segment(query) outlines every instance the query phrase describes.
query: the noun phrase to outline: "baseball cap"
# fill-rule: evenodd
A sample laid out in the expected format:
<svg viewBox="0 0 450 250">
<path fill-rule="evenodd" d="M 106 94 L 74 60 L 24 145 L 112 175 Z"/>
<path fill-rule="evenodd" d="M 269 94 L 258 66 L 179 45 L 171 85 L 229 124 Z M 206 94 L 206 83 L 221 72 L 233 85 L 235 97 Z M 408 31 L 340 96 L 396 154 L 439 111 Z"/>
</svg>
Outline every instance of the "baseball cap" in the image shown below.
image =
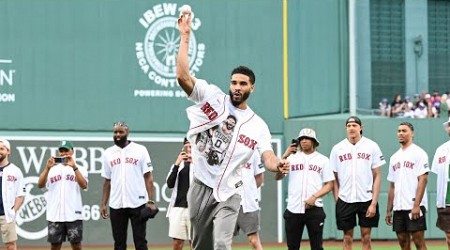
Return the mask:
<svg viewBox="0 0 450 250">
<path fill-rule="evenodd" d="M 72 142 L 64 140 L 62 141 L 61 141 L 58 147 L 58 149 L 62 149 L 62 148 L 64 149 L 71 150 L 73 149 L 73 145 Z"/>
<path fill-rule="evenodd" d="M 382 101 L 383 102 L 388 102 L 388 99 L 387 98 L 383 98 Z"/>
<path fill-rule="evenodd" d="M 316 136 L 316 134 L 314 130 L 309 128 L 303 128 L 299 133 L 298 139 L 301 139 L 302 137 L 311 138 L 309 139 L 314 139 L 316 143 L 315 144 L 316 147 L 319 146 L 319 142 Z"/>
<path fill-rule="evenodd" d="M 346 126 L 349 123 L 356 123 L 361 126 L 362 124 L 361 120 L 356 116 L 350 116 L 346 121 Z"/>
<path fill-rule="evenodd" d="M 8 150 L 12 150 L 10 149 L 10 145 L 9 141 L 3 138 L 0 138 L 0 142 L 4 144 L 4 145 Z"/>
<path fill-rule="evenodd" d="M 450 125 L 450 117 L 449 120 L 445 122 L 442 124 L 445 129 L 447 129 Z"/>
</svg>

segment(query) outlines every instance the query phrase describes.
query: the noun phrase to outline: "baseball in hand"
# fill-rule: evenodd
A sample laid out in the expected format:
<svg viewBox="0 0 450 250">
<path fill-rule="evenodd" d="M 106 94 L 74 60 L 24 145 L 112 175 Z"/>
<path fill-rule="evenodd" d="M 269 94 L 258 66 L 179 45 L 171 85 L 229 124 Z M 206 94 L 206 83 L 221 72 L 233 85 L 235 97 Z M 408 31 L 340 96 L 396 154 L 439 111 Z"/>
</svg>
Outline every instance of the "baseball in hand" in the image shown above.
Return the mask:
<svg viewBox="0 0 450 250">
<path fill-rule="evenodd" d="M 191 7 L 188 5 L 183 5 L 180 10 L 180 17 L 184 15 L 192 14 L 191 13 Z"/>
</svg>

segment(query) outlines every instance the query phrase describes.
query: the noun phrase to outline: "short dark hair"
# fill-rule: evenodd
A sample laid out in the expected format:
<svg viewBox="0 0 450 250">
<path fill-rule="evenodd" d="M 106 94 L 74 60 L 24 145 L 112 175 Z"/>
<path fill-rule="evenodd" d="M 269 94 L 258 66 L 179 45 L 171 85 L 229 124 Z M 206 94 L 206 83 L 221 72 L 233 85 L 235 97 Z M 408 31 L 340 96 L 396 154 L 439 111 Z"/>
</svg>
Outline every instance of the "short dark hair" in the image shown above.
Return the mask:
<svg viewBox="0 0 450 250">
<path fill-rule="evenodd" d="M 250 79 L 251 84 L 254 84 L 256 79 L 255 76 L 254 72 L 249 68 L 245 66 L 239 66 L 232 70 L 231 75 L 238 74 L 242 74 L 248 76 Z"/>
<path fill-rule="evenodd" d="M 400 126 L 403 125 L 407 126 L 412 130 L 410 131 L 414 131 L 414 126 L 409 122 L 402 122 L 401 121 Z"/>
</svg>

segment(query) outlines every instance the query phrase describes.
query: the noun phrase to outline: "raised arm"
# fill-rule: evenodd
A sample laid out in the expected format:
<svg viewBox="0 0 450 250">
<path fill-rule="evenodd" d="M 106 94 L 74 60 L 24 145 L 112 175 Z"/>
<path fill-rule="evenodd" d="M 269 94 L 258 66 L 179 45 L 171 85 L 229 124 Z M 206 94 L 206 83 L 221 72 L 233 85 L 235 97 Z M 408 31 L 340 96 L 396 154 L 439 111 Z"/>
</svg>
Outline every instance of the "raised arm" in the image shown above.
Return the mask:
<svg viewBox="0 0 450 250">
<path fill-rule="evenodd" d="M 180 35 L 180 42 L 178 50 L 178 54 L 176 68 L 176 74 L 177 80 L 181 88 L 185 91 L 188 96 L 190 96 L 193 90 L 195 83 L 195 78 L 190 75 L 189 66 L 189 61 L 188 54 L 190 37 L 191 29 L 190 24 L 191 26 L 191 13 L 187 14 L 184 14 L 179 17 L 178 22 L 178 27 Z"/>
</svg>

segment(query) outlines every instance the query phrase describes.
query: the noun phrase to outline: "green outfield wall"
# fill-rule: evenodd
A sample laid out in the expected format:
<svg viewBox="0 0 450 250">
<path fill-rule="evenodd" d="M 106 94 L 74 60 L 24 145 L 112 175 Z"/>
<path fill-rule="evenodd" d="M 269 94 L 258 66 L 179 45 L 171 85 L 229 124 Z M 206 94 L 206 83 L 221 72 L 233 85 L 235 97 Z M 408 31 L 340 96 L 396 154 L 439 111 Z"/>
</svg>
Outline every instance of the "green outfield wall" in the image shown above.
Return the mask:
<svg viewBox="0 0 450 250">
<path fill-rule="evenodd" d="M 27 190 L 25 201 L 18 214 L 18 228 L 20 245 L 46 245 L 46 203 L 45 198 L 46 190 L 37 188 L 37 179 L 48 157 L 57 153 L 58 140 L 69 139 L 74 141 L 76 151 L 75 155 L 78 167 L 87 167 L 89 174 L 89 189 L 83 193 L 84 206 L 83 211 L 85 229 L 84 240 L 87 244 L 111 244 L 112 240 L 109 221 L 100 218 L 99 211 L 103 181 L 100 175 L 101 169 L 101 156 L 104 150 L 111 145 L 112 138 L 106 133 L 43 133 L 27 132 L 20 135 L 9 132 L 1 132 L 12 142 L 12 154 L 11 161 L 23 169 Z M 172 163 L 179 152 L 183 134 L 150 134 L 132 133 L 130 138 L 145 145 L 149 151 L 154 165 L 155 199 L 162 212 L 154 219 L 149 221 L 147 228 L 147 237 L 150 244 L 166 244 L 172 240 L 167 237 L 168 222 L 165 216 L 165 210 L 168 204 L 170 192 L 165 184 L 165 179 Z M 328 156 L 333 145 L 345 138 L 345 115 L 298 119 L 284 121 L 285 134 L 273 136 L 273 147 L 277 154 L 281 154 L 291 139 L 297 137 L 299 130 L 304 127 L 315 128 L 320 144 L 319 151 Z M 284 241 L 283 214 L 287 189 L 287 181 L 276 182 L 272 173 L 266 172 L 262 190 L 261 215 L 261 237 L 264 242 Z M 387 160 L 399 147 L 396 137 L 397 126 L 403 120 L 362 116 L 363 134 L 377 142 L 382 150 Z M 448 139 L 442 127 L 442 119 L 425 119 L 423 120 L 409 120 L 415 127 L 415 142 L 428 153 L 430 163 L 437 147 Z M 436 181 L 434 174 L 430 174 L 428 185 L 429 208 L 427 216 L 426 238 L 442 238 L 444 234 L 435 227 L 436 215 L 435 203 Z M 334 202 L 331 195 L 326 195 L 325 200 L 325 208 L 327 215 L 324 230 L 324 239 L 341 239 L 343 234 L 335 227 Z M 380 214 L 383 219 L 385 215 L 388 185 L 386 178 L 388 170 L 385 164 L 382 168 L 382 180 L 380 200 Z M 373 239 L 396 239 L 395 235 L 381 218 L 379 226 L 373 233 Z M 244 236 L 237 236 L 236 241 L 246 242 Z M 354 236 L 360 237 L 357 229 Z M 131 245 L 131 234 L 128 239 Z"/>
</svg>

